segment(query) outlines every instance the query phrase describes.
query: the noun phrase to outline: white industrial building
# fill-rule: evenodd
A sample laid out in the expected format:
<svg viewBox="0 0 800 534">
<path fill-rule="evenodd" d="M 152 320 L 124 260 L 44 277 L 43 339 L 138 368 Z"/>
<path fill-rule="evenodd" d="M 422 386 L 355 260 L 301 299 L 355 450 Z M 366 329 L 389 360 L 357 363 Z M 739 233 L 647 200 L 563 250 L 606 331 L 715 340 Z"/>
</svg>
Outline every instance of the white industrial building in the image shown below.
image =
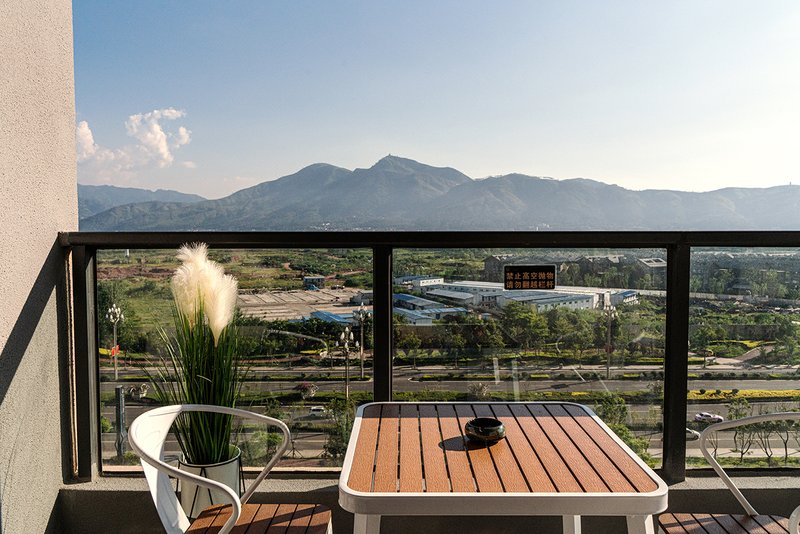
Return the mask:
<svg viewBox="0 0 800 534">
<path fill-rule="evenodd" d="M 497 296 L 497 306 L 504 307 L 511 302 L 516 302 L 533 307 L 538 312 L 544 312 L 557 307 L 564 307 L 570 309 L 591 309 L 593 300 L 590 295 L 576 294 L 570 294 L 550 291 L 532 290 L 525 291 L 506 291 Z"/>
<path fill-rule="evenodd" d="M 406 287 L 418 291 L 425 287 L 444 283 L 444 278 L 440 276 L 422 275 L 407 275 L 394 278 L 394 284 Z"/>
<path fill-rule="evenodd" d="M 526 302 L 540 310 L 546 310 L 556 306 L 565 306 L 571 309 L 581 309 L 602 308 L 606 306 L 606 295 L 610 295 L 610 302 L 613 307 L 623 304 L 635 304 L 638 300 L 638 294 L 635 290 L 568 286 L 558 286 L 553 290 L 505 290 L 503 283 L 479 281 L 456 281 L 426 286 L 423 290 L 427 296 L 456 303 L 462 306 L 503 307 L 510 301 Z"/>
</svg>

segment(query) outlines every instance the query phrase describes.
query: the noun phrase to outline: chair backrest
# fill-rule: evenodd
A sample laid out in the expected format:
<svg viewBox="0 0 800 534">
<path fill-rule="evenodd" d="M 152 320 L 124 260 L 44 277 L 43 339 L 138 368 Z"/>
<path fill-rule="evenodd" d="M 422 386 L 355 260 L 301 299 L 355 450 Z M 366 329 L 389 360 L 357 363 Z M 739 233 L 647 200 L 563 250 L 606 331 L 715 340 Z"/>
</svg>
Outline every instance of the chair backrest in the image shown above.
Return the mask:
<svg viewBox="0 0 800 534">
<path fill-rule="evenodd" d="M 239 517 L 242 503 L 246 503 L 261 482 L 282 456 L 290 441 L 290 434 L 287 426 L 281 420 L 239 409 L 207 405 L 173 405 L 156 408 L 142 414 L 134 420 L 130 427 L 128 437 L 132 448 L 140 458 L 153 500 L 162 523 L 168 534 L 183 534 L 189 527 L 190 523 L 172 487 L 170 476 L 193 482 L 202 487 L 222 492 L 231 504 L 232 514 L 218 534 L 226 534 L 232 529 Z M 271 459 L 241 498 L 232 490 L 223 484 L 179 469 L 164 462 L 164 447 L 166 439 L 175 420 L 182 413 L 190 411 L 220 413 L 258 421 L 267 425 L 276 426 L 282 431 L 284 439 Z"/>
<path fill-rule="evenodd" d="M 776 413 L 757 415 L 713 424 L 704 429 L 700 436 L 699 444 L 701 452 L 705 458 L 745 510 L 748 515 L 758 515 L 756 511 L 729 477 L 716 459 L 709 451 L 707 447 L 707 442 L 711 435 L 719 431 L 731 429 L 747 425 L 776 421 L 800 421 L 800 412 L 780 412 Z M 791 515 L 789 532 L 796 533 L 800 519 L 800 505 Z"/>
</svg>

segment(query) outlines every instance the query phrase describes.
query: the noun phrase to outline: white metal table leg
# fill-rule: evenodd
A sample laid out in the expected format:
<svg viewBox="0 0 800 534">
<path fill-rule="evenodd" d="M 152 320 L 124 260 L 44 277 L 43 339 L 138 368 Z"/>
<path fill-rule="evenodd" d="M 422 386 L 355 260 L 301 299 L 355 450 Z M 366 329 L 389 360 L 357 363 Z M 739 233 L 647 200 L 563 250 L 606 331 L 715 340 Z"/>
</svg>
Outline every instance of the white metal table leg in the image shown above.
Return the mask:
<svg viewBox="0 0 800 534">
<path fill-rule="evenodd" d="M 563 523 L 563 534 L 581 534 L 581 516 L 570 516 L 566 515 L 562 517 Z"/>
<path fill-rule="evenodd" d="M 354 525 L 353 534 L 378 534 L 380 530 L 380 523 L 381 515 L 375 515 L 355 514 L 354 521 Z"/>
<path fill-rule="evenodd" d="M 634 515 L 629 515 L 627 518 L 627 528 L 628 534 L 655 534 L 653 519 L 651 515 L 644 516 Z"/>
</svg>

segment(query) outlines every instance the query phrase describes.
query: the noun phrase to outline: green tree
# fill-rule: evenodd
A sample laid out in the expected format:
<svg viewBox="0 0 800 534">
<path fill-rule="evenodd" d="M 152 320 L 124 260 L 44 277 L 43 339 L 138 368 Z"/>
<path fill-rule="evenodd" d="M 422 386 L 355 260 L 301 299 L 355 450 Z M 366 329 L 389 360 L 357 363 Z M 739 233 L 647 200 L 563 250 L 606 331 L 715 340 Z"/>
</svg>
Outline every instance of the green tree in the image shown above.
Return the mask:
<svg viewBox="0 0 800 534">
<path fill-rule="evenodd" d="M 459 355 L 466 345 L 466 341 L 463 335 L 459 333 L 453 333 L 448 338 L 448 344 L 447 349 L 450 354 L 454 360 L 454 365 L 457 370 L 459 363 Z"/>
<path fill-rule="evenodd" d="M 266 462 L 276 451 L 282 439 L 282 433 L 261 430 L 255 430 L 247 440 L 240 441 L 238 445 L 242 453 L 242 460 L 247 465 L 253 465 Z"/>
<path fill-rule="evenodd" d="M 507 334 L 518 343 L 526 350 L 532 347 L 538 347 L 543 340 L 547 338 L 549 331 L 546 318 L 542 315 L 538 314 L 533 308 L 517 302 L 510 302 L 503 309 L 504 315 L 501 321 L 501 325 Z"/>
<path fill-rule="evenodd" d="M 416 360 L 417 350 L 421 345 L 421 340 L 413 331 L 406 331 L 400 338 L 397 343 L 399 347 L 405 350 L 407 356 L 411 354 L 413 363 L 413 368 L 417 369 Z"/>
<path fill-rule="evenodd" d="M 602 397 L 599 403 L 596 407 L 598 415 L 607 425 L 626 425 L 629 415 L 629 411 L 624 398 L 618 394 L 610 393 L 605 393 Z"/>
<path fill-rule="evenodd" d="M 354 405 L 352 400 L 348 401 L 344 399 L 334 399 L 329 406 L 329 410 L 334 423 L 333 427 L 329 430 L 327 440 L 323 447 L 323 454 L 335 463 L 340 463 L 344 456 L 347 448 L 354 418 Z"/>
<path fill-rule="evenodd" d="M 744 426 L 735 428 L 733 438 L 734 446 L 734 450 L 739 452 L 740 456 L 740 464 L 743 460 L 743 456 L 751 449 L 755 436 L 753 425 Z M 729 404 L 728 415 L 728 420 L 737 420 L 752 414 L 752 409 L 749 402 L 745 398 L 737 397 Z"/>
</svg>

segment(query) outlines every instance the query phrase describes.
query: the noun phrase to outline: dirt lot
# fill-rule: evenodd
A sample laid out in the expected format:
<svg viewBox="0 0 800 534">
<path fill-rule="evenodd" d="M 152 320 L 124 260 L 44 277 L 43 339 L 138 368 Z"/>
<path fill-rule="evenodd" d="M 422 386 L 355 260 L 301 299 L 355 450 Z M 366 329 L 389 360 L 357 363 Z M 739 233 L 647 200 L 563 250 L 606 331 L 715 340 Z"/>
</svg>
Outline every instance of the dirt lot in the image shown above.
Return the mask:
<svg viewBox="0 0 800 534">
<path fill-rule="evenodd" d="M 358 307 L 350 303 L 350 298 L 359 292 L 359 289 L 349 288 L 323 289 L 311 291 L 302 290 L 276 291 L 239 295 L 238 305 L 245 316 L 257 317 L 268 320 L 280 320 L 299 319 L 310 316 L 312 311 L 326 311 L 338 314 L 349 314 Z"/>
</svg>

